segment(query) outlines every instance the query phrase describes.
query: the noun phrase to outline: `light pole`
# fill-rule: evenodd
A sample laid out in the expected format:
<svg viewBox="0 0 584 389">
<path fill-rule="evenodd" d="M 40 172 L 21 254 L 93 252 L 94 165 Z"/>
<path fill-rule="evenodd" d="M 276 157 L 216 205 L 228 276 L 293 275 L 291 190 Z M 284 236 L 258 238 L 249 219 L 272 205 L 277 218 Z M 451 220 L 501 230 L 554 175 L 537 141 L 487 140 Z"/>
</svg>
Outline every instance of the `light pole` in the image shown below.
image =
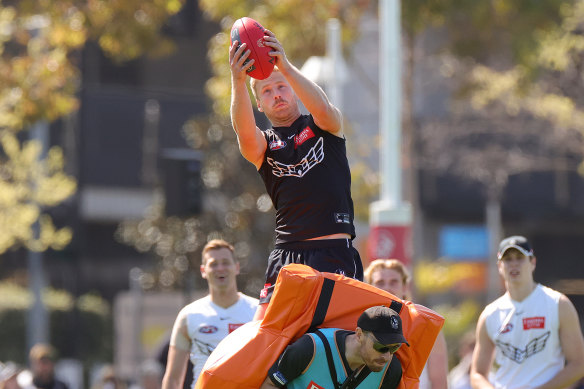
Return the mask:
<svg viewBox="0 0 584 389">
<path fill-rule="evenodd" d="M 42 293 L 46 286 L 46 281 L 43 263 L 43 252 L 35 251 L 29 249 L 27 257 L 27 263 L 29 275 L 29 284 L 33 297 L 32 304 L 28 313 L 27 328 L 27 351 L 37 343 L 46 343 L 49 337 L 48 330 L 48 314 L 42 298 Z M 48 142 L 48 122 L 40 121 L 35 124 L 31 130 L 31 140 L 40 142 L 42 152 L 38 158 L 43 159 L 46 153 Z M 33 239 L 36 240 L 40 238 L 40 226 L 38 218 L 33 225 Z M 36 182 L 32 182 L 31 185 L 36 187 Z"/>
<path fill-rule="evenodd" d="M 379 4 L 380 54 L 380 66 L 379 70 L 380 84 L 380 104 L 379 108 L 381 143 L 380 156 L 381 164 L 380 168 L 381 186 L 380 200 L 372 203 L 370 207 L 370 234 L 368 242 L 368 259 L 372 260 L 378 258 L 391 258 L 398 259 L 409 265 L 411 261 L 411 251 L 410 235 L 412 219 L 411 205 L 402 200 L 401 134 L 401 99 L 402 95 L 401 80 L 401 9 L 399 0 L 380 0 Z"/>
</svg>

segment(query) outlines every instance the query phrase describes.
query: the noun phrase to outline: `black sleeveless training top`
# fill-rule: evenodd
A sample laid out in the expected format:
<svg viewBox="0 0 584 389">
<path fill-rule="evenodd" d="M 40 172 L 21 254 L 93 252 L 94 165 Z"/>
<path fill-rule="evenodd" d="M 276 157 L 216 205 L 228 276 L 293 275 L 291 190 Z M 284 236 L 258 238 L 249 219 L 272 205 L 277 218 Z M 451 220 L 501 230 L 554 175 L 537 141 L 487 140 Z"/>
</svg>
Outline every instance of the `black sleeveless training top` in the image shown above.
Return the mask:
<svg viewBox="0 0 584 389">
<path fill-rule="evenodd" d="M 317 127 L 311 115 L 302 115 L 289 127 L 274 127 L 263 132 L 267 142 L 267 147 L 262 165 L 258 171 L 276 210 L 276 244 L 303 240 L 338 233 L 346 233 L 355 238 L 355 229 L 353 224 L 354 212 L 350 189 L 351 183 L 350 169 L 346 155 L 345 139 L 336 136 Z"/>
</svg>

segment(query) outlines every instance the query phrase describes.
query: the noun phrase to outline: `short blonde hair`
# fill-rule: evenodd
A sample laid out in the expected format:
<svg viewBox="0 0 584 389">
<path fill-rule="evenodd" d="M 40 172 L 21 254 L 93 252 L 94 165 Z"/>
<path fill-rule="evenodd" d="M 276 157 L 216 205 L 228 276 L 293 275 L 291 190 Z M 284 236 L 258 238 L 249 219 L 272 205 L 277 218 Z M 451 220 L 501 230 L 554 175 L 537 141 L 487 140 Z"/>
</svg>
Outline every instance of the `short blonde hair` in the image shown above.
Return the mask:
<svg viewBox="0 0 584 389">
<path fill-rule="evenodd" d="M 379 270 L 386 269 L 397 271 L 401 275 L 403 284 L 408 285 L 411 279 L 410 273 L 404 264 L 400 261 L 396 259 L 376 259 L 370 263 L 368 267 L 364 270 L 364 281 L 369 284 L 371 284 L 371 279 L 373 273 Z"/>
<path fill-rule="evenodd" d="M 237 262 L 237 258 L 236 260 L 234 253 L 234 248 L 231 244 L 226 241 L 222 239 L 212 239 L 205 245 L 202 251 L 202 263 L 204 266 L 206 261 L 205 254 L 208 252 L 212 250 L 216 250 L 224 248 L 228 249 L 231 253 L 235 262 Z"/>
<path fill-rule="evenodd" d="M 29 359 L 32 361 L 37 361 L 41 359 L 46 358 L 52 360 L 56 360 L 57 354 L 56 349 L 52 345 L 43 343 L 36 343 L 31 349 L 29 353 Z"/>
</svg>

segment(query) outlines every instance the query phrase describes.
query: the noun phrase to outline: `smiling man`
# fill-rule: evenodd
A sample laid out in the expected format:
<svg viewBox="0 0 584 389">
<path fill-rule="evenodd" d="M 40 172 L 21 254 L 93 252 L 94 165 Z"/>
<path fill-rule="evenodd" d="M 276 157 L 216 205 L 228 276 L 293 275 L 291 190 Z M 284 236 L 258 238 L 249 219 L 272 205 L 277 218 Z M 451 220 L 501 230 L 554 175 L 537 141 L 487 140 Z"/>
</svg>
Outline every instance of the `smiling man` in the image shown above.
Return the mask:
<svg viewBox="0 0 584 389">
<path fill-rule="evenodd" d="M 524 236 L 511 236 L 501 241 L 498 252 L 498 270 L 505 283 L 506 293 L 485 308 L 478 321 L 476 335 L 477 341 L 473 355 L 471 371 L 471 384 L 474 389 L 486 388 L 526 389 L 531 388 L 566 388 L 584 375 L 584 341 L 575 307 L 565 295 L 535 282 L 532 276 L 537 262 L 532 247 Z M 494 357 L 495 369 L 491 371 Z"/>
<path fill-rule="evenodd" d="M 363 280 L 363 269 L 360 257 L 352 242 L 355 237 L 353 202 L 351 196 L 351 176 L 347 158 L 342 115 L 338 108 L 331 103 L 322 89 L 303 75 L 287 58 L 282 45 L 272 32 L 265 30 L 264 44 L 273 50 L 269 53 L 274 59 L 274 72 L 264 80 L 251 79 L 250 85 L 259 111 L 264 113 L 273 127 L 263 131 L 257 127 L 252 104 L 247 87 L 247 71 L 253 66 L 254 60 L 246 61 L 250 54 L 249 47 L 234 40 L 229 52 L 232 90 L 231 97 L 231 117 L 234 130 L 237 135 L 241 154 L 256 167 L 276 210 L 276 240 L 274 249 L 269 256 L 264 289 L 260 295 L 260 305 L 256 318 L 261 318 L 270 299 L 280 269 L 288 263 L 300 263 L 321 271 L 341 274 L 359 280 Z M 299 101 L 303 104 L 309 114 L 301 114 Z"/>
<path fill-rule="evenodd" d="M 393 310 L 384 306 L 374 306 L 364 311 L 359 318 L 354 332 L 340 329 L 328 328 L 305 334 L 287 348 L 270 369 L 268 375 L 260 389 L 285 388 L 289 389 L 356 388 L 368 388 L 393 389 L 398 387 L 402 376 L 402 367 L 400 361 L 394 354 L 404 343 L 409 345 L 403 335 L 401 317 Z"/>
<path fill-rule="evenodd" d="M 208 242 L 203 249 L 200 269 L 202 277 L 207 280 L 209 293 L 206 297 L 199 299 L 184 307 L 179 313 L 175 321 L 171 337 L 166 370 L 163 380 L 163 389 L 175 389 L 182 388 L 189 356 L 193 365 L 193 387 L 208 357 L 221 340 L 238 327 L 252 320 L 259 300 L 243 294 L 237 290 L 236 276 L 240 273 L 240 266 L 234 255 L 234 249 L 229 243 L 223 240 L 216 239 Z"/>
</svg>

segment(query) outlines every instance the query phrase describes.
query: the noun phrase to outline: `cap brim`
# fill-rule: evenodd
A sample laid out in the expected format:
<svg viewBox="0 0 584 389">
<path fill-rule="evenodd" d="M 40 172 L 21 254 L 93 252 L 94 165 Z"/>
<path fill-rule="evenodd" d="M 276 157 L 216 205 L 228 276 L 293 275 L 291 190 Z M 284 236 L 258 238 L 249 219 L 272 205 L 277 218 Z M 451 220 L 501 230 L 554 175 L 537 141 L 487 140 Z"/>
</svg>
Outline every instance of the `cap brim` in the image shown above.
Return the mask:
<svg viewBox="0 0 584 389">
<path fill-rule="evenodd" d="M 500 260 L 507 250 L 511 249 L 512 248 L 517 250 L 527 257 L 533 255 L 533 251 L 528 251 L 524 248 L 520 246 L 511 244 L 513 245 L 508 245 L 498 252 L 497 256 L 499 260 Z"/>
<path fill-rule="evenodd" d="M 377 333 L 373 332 L 374 337 L 375 337 L 378 342 L 385 345 L 392 344 L 400 343 L 405 344 L 409 347 L 410 346 L 409 344 L 403 335 L 394 333 Z"/>
</svg>

